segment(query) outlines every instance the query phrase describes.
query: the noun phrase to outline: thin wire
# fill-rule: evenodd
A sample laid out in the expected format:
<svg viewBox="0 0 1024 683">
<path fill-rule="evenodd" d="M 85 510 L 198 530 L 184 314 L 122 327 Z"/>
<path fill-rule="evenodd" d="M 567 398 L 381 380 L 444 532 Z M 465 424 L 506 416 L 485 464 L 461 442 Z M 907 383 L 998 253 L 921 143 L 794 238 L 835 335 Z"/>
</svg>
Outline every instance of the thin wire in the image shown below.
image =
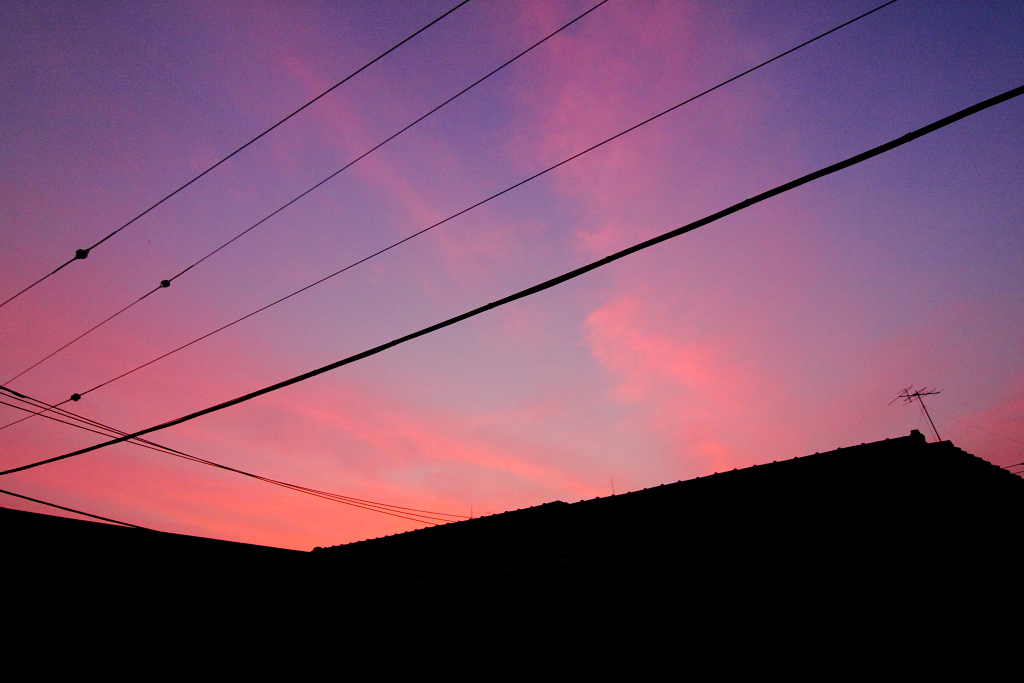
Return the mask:
<svg viewBox="0 0 1024 683">
<path fill-rule="evenodd" d="M 389 510 L 391 508 L 408 511 L 414 515 L 418 510 L 352 498 L 267 478 L 223 465 L 142 439 L 132 439 L 129 443 L 184 459 L 237 473 L 279 486 L 317 497 L 384 514 L 426 524 L 448 523 L 456 520 L 430 515 L 416 514 L 415 517 Z M 50 415 L 45 415 L 46 418 L 54 421 L 108 437 L 112 434 L 60 419 Z M 21 410 L 27 409 L 0 400 L 0 404 Z M 448 515 L 450 517 L 465 518 L 459 515 Z M 441 516 L 448 513 L 433 513 Z M 117 433 L 112 427 L 109 431 Z M 374 506 L 380 506 L 387 509 L 381 509 Z"/>
<path fill-rule="evenodd" d="M 0 304 L 0 308 L 11 302 L 63 269 L 79 257 L 75 256 L 68 260 L 37 280 L 33 282 L 4 301 Z"/>
<path fill-rule="evenodd" d="M 269 483 L 330 500 L 416 521 L 430 524 L 455 521 L 449 518 L 464 519 L 465 516 L 393 505 L 327 492 L 273 479 L 211 461 L 144 439 L 132 439 L 130 443 L 206 465 L 233 472 Z M 51 406 L 40 400 L 0 387 L 8 392 L 17 394 L 16 399 L 35 407 L 46 406 L 62 415 L 107 431 L 101 431 L 50 415 L 44 415 L 45 418 L 107 437 L 114 435 L 125 436 L 126 432 L 83 416 Z M 30 410 L 1 400 L 0 404 L 24 411 Z M 417 519 L 400 514 L 395 511 L 413 514 L 424 519 Z"/>
<path fill-rule="evenodd" d="M 993 436 L 999 437 L 1011 442 L 1024 445 L 1024 441 L 1022 441 L 975 426 L 941 411 L 936 410 L 933 408 L 932 410 L 937 413 L 971 428 Z"/>
<path fill-rule="evenodd" d="M 609 1 L 602 0 L 596 4 L 505 62 L 373 147 L 358 156 L 343 166 L 273 211 L 255 223 L 169 278 L 162 281 L 160 285 L 80 335 L 44 358 L 6 381 L 10 383 L 82 338 L 136 305 L 160 289 L 169 287 L 172 282 L 225 248 L 322 186 L 346 170 L 466 93 L 558 34 Z"/>
<path fill-rule="evenodd" d="M 455 521 L 449 518 L 464 519 L 465 516 L 416 509 L 376 502 L 323 491 L 268 478 L 211 461 L 143 439 L 132 439 L 130 443 L 160 452 L 257 479 L 262 481 L 319 497 L 370 510 L 429 524 Z M 127 433 L 66 411 L 62 411 L 74 418 L 101 427 L 105 432 L 48 415 L 43 416 L 48 419 L 108 437 L 113 433 L 123 435 Z M 26 409 L 0 400 L 0 404 L 20 410 Z M 416 514 L 416 518 L 394 513 L 394 511 Z"/>
<path fill-rule="evenodd" d="M 146 367 L 285 301 L 403 244 L 501 196 L 600 147 L 684 106 L 730 83 L 876 12 L 898 0 L 890 0 L 883 4 L 738 74 L 620 132 L 510 186 L 396 242 L 389 245 L 330 274 L 189 342 L 78 394 L 83 396 Z M 587 13 L 599 7 L 601 3 L 590 9 Z M 0 428 L 3 429 L 14 424 L 13 422 Z"/>
<path fill-rule="evenodd" d="M 28 415 L 4 425 L 0 429 L 2 430 L 36 416 L 43 414 L 70 401 L 72 399 L 68 399 L 52 406 L 44 408 L 36 412 L 32 412 Z M 0 384 L 0 390 L 7 392 L 21 398 L 28 398 L 21 394 Z"/>
<path fill-rule="evenodd" d="M 0 494 L 6 495 L 30 501 L 42 505 L 51 507 L 84 516 L 128 527 L 149 531 L 157 531 L 152 529 L 138 525 L 113 519 L 89 513 L 68 507 L 63 506 L 9 491 L 0 489 Z"/>
<path fill-rule="evenodd" d="M 163 287 L 158 286 L 100 322 L 79 335 L 73 339 L 28 367 L 12 377 L 8 379 L 6 383 L 12 382 L 73 344 L 89 334 L 112 320 L 136 305 Z"/>
<path fill-rule="evenodd" d="M 105 242 L 224 163 L 346 82 L 415 37 L 469 2 L 471 0 L 462 0 L 461 2 L 376 57 L 272 125 L 268 128 L 153 204 L 137 215 L 86 249 L 79 249 L 73 257 L 50 272 L 1 303 L 0 307 L 4 306 L 77 260 L 85 259 L 93 249 Z"/>
<path fill-rule="evenodd" d="M 715 213 L 631 246 L 598 260 L 515 293 L 399 338 L 310 371 L 235 398 L 112 440 L 33 463 L 0 472 L 0 476 L 26 470 L 93 451 L 150 433 L 166 429 L 245 402 L 363 359 L 489 311 L 549 289 L 616 261 L 719 220 L 764 201 L 892 150 L 984 110 L 1024 94 L 1024 84 L 959 111 L 900 137 L 736 203 Z"/>
<path fill-rule="evenodd" d="M 274 216 L 315 190 L 372 153 L 441 109 L 453 101 L 549 40 L 610 0 L 603 0 L 522 51 L 415 120 L 359 156 L 283 205 L 259 221 L 184 269 L 168 280 L 173 281 Z"/>
</svg>

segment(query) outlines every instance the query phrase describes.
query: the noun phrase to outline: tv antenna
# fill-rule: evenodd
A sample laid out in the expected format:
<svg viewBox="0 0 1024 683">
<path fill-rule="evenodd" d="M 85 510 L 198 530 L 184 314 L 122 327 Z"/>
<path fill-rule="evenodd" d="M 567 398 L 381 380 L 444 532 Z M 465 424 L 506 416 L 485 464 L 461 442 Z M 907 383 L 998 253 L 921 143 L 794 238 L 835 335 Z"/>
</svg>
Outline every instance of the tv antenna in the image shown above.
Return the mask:
<svg viewBox="0 0 1024 683">
<path fill-rule="evenodd" d="M 897 397 L 890 401 L 890 405 L 897 400 L 904 399 L 903 404 L 908 405 L 917 400 L 924 412 L 938 441 L 941 441 L 939 434 L 923 400 L 923 396 L 938 395 L 942 390 L 931 390 L 926 387 L 914 391 L 912 384 L 903 390 Z"/>
</svg>

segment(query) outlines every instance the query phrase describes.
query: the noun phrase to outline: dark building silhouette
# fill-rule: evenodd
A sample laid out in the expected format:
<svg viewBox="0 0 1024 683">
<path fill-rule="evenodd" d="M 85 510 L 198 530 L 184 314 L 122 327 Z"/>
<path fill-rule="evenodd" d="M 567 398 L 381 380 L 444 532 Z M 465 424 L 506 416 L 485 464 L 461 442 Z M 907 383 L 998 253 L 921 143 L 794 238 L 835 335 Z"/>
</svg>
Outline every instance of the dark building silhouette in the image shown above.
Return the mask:
<svg viewBox="0 0 1024 683">
<path fill-rule="evenodd" d="M 1019 524 L 1024 512 L 1024 480 L 946 442 L 929 443 L 916 431 L 909 436 L 727 472 L 625 494 L 568 504 L 561 502 L 304 553 L 1 510 L 3 580 L 23 587 L 25 595 L 46 595 L 53 614 L 79 610 L 171 624 L 211 618 L 228 627 L 335 641 L 375 633 L 413 642 L 457 636 L 469 652 L 536 662 L 551 658 L 609 656 L 609 667 L 627 653 L 631 661 L 675 661 L 692 680 L 762 680 L 767 673 L 827 680 L 852 675 L 904 679 L 957 671 L 976 679 L 1012 663 L 1021 631 Z"/>
</svg>

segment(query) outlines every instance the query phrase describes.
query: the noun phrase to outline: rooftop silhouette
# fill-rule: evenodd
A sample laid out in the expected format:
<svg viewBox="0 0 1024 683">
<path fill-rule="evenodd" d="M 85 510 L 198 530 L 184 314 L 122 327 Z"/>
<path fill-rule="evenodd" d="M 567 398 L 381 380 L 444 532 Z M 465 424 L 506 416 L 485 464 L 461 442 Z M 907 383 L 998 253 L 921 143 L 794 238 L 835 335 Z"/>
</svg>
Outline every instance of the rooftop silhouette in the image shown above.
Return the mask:
<svg viewBox="0 0 1024 683">
<path fill-rule="evenodd" d="M 1024 480 L 946 442 L 928 443 L 916 429 L 911 435 L 571 504 L 558 502 L 355 543 L 300 552 L 141 530 L 0 509 L 4 572 L 28 592 L 46 593 L 60 605 L 90 603 L 90 609 L 145 615 L 248 614 L 274 605 L 333 632 L 386 615 L 451 617 L 506 631 L 568 628 L 577 637 L 595 638 L 594 623 L 627 639 L 636 635 L 688 643 L 696 668 L 712 679 L 752 679 L 768 665 L 788 669 L 809 661 L 805 648 L 750 649 L 749 642 L 769 642 L 780 629 L 806 641 L 831 633 L 814 651 L 849 655 L 844 639 L 863 637 L 860 621 L 868 619 L 883 651 L 891 653 L 894 624 L 912 625 L 918 635 L 940 627 L 946 635 L 993 622 L 991 613 L 1020 598 L 984 596 L 1001 574 L 1009 579 L 1019 567 L 1013 533 L 1024 509 Z M 344 613 L 348 627 L 329 616 Z"/>
</svg>

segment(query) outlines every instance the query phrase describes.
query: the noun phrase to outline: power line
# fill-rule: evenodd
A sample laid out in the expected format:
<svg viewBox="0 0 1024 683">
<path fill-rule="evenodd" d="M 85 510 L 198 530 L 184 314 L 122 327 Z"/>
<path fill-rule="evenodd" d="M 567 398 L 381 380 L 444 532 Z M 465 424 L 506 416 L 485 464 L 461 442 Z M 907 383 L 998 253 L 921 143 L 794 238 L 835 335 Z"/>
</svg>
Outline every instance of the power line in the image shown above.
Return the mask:
<svg viewBox="0 0 1024 683">
<path fill-rule="evenodd" d="M 100 322 L 88 329 L 71 340 L 7 380 L 7 384 L 15 380 L 54 356 L 89 334 L 117 317 L 145 299 L 160 289 L 163 285 L 153 289 Z"/>
<path fill-rule="evenodd" d="M 235 398 L 112 440 L 33 463 L 0 472 L 0 476 L 26 470 L 93 451 L 147 434 L 169 428 L 256 398 L 363 359 L 489 311 L 546 290 L 630 255 L 692 231 L 759 203 L 892 150 L 974 114 L 1024 94 L 1023 85 L 956 112 L 902 136 L 836 163 L 817 170 L 725 208 L 715 213 L 629 247 L 598 260 L 515 293 L 399 338 L 310 371 Z"/>
<path fill-rule="evenodd" d="M 636 124 L 546 168 L 441 220 L 278 299 L 159 356 L 79 393 L 72 394 L 75 401 L 96 390 L 142 369 L 239 323 L 368 261 L 481 206 L 523 185 L 670 113 L 726 85 L 870 15 L 897 1 L 890 0 L 883 4 L 814 37 L 798 45 L 678 103 Z M 29 416 L 0 427 L 2 429 L 29 418 Z M 56 405 L 63 405 L 69 401 L 65 400 Z M 27 370 L 12 378 L 17 378 Z"/>
<path fill-rule="evenodd" d="M 195 462 L 240 474 L 268 483 L 309 495 L 358 508 L 408 520 L 421 524 L 434 525 L 465 519 L 466 516 L 426 511 L 387 504 L 350 497 L 292 484 L 258 475 L 210 461 L 142 439 L 136 439 L 129 442 L 152 450 Z M 46 415 L 48 419 L 81 429 L 109 437 L 111 434 Z M 0 404 L 21 410 L 25 409 L 0 400 Z M 115 434 L 119 431 L 111 429 Z"/>
<path fill-rule="evenodd" d="M 1001 438 L 1014 443 L 1024 445 L 1024 441 L 1019 440 L 978 427 L 953 416 L 937 410 L 933 409 L 935 412 L 943 416 L 960 423 L 971 428 L 987 434 Z"/>
<path fill-rule="evenodd" d="M 130 309 L 161 289 L 170 287 L 171 283 L 228 246 L 313 192 L 346 170 L 438 111 L 544 43 L 609 1 L 602 0 L 557 29 L 517 54 L 399 130 L 279 207 L 252 225 L 167 279 L 134 301 L 33 364 L 7 380 L 6 384 L 12 382 L 60 352 Z"/>
<path fill-rule="evenodd" d="M 130 523 L 117 520 L 89 513 L 68 507 L 63 506 L 9 491 L 5 490 L 0 490 L 0 494 L 7 495 L 65 511 L 103 521 L 110 522 L 115 524 L 147 531 L 155 531 L 155 530 Z"/>
<path fill-rule="evenodd" d="M 350 504 L 363 504 L 393 511 L 400 511 L 404 513 L 424 513 L 428 518 L 447 522 L 453 520 L 444 518 L 464 519 L 465 516 L 393 505 L 327 492 L 273 479 L 234 468 L 208 460 L 144 439 L 132 439 L 131 443 L 147 448 L 193 461 L 202 464 L 233 472 L 298 491 Z M 57 407 L 1 386 L 0 390 L 13 395 L 15 399 L 34 407 L 48 407 L 63 416 L 91 426 L 84 426 L 49 415 L 43 415 L 45 418 L 105 436 L 112 435 L 92 428 L 93 426 L 123 437 L 127 432 Z M 0 401 L 4 405 L 21 410 L 29 410 L 23 407 Z"/>
<path fill-rule="evenodd" d="M 461 2 L 382 53 L 269 127 L 192 178 L 87 248 L 76 250 L 75 255 L 59 266 L 1 303 L 1 308 L 63 269 L 75 261 L 87 258 L 91 251 L 140 219 L 233 157 L 349 80 L 469 2 L 471 0 L 462 0 Z"/>
<path fill-rule="evenodd" d="M 302 493 L 356 507 L 421 523 L 433 525 L 465 519 L 465 516 L 411 508 L 351 497 L 302 486 L 266 477 L 218 463 L 144 439 L 131 439 L 130 443 L 152 450 L 245 476 Z M 114 436 L 126 436 L 127 432 L 59 408 L 1 386 L 2 391 L 16 396 L 12 397 L 35 408 L 42 406 L 46 407 L 63 416 L 84 424 L 69 421 L 53 415 L 42 415 L 47 419 L 107 437 Z M 30 409 L 0 400 L 0 404 L 19 410 L 26 411 Z"/>
</svg>

